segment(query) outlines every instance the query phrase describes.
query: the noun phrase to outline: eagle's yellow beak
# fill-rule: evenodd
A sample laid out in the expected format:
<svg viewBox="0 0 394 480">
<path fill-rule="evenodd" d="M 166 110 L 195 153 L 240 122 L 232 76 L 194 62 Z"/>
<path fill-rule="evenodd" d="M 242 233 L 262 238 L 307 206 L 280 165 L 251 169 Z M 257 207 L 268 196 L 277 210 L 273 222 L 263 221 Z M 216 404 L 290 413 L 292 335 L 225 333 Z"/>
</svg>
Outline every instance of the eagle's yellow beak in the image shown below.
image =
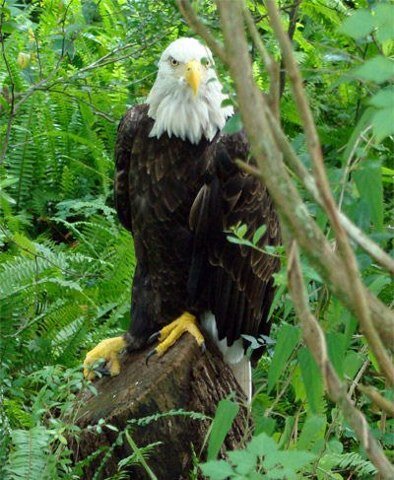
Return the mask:
<svg viewBox="0 0 394 480">
<path fill-rule="evenodd" d="M 196 60 L 192 60 L 186 64 L 186 69 L 185 78 L 187 82 L 191 87 L 193 91 L 194 95 L 197 95 L 200 83 L 201 83 L 201 63 Z"/>
</svg>

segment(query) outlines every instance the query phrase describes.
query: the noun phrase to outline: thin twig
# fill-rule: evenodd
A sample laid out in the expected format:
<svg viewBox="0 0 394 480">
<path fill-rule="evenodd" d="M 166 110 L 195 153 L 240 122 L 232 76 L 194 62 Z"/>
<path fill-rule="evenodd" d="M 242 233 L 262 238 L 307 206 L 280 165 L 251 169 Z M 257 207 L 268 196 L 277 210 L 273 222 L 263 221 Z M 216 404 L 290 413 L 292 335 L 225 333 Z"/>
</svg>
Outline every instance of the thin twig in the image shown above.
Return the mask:
<svg viewBox="0 0 394 480">
<path fill-rule="evenodd" d="M 348 395 L 350 399 L 352 398 L 353 394 L 366 370 L 370 364 L 370 360 L 368 358 L 363 364 L 359 370 L 356 376 L 352 382 L 350 387 L 348 391 Z"/>
<path fill-rule="evenodd" d="M 253 40 L 258 50 L 266 68 L 270 78 L 270 82 L 269 103 L 274 116 L 280 122 L 280 115 L 279 102 L 280 98 L 279 83 L 279 65 L 274 60 L 266 48 L 262 40 L 255 24 L 252 16 L 245 4 L 244 11 L 245 20 Z"/>
<path fill-rule="evenodd" d="M 208 28 L 204 25 L 201 22 L 197 16 L 193 8 L 188 0 L 177 0 L 177 4 L 180 11 L 192 29 L 205 40 L 210 48 L 214 54 L 218 56 L 226 64 L 226 56 L 225 51 L 223 47 L 213 36 Z"/>
<path fill-rule="evenodd" d="M 285 135 L 279 124 L 274 117 L 270 117 L 270 125 L 273 131 L 276 140 L 284 156 L 284 160 L 294 172 L 317 203 L 322 206 L 322 199 L 315 180 L 300 160 Z M 339 212 L 340 222 L 352 240 L 362 248 L 383 267 L 388 270 L 391 274 L 394 274 L 394 260 L 382 249 L 373 241 L 344 214 Z"/>
<path fill-rule="evenodd" d="M 287 164 L 301 181 L 303 185 L 319 205 L 322 205 L 322 200 L 314 178 L 305 167 L 296 154 L 275 118 L 271 117 L 271 126 L 276 140 L 283 154 Z M 372 240 L 343 213 L 339 212 L 340 221 L 343 227 L 351 239 L 368 253 L 376 262 L 392 274 L 394 274 L 394 260 L 377 243 Z M 237 163 L 239 167 L 258 178 L 261 178 L 261 172 L 256 168 L 254 168 L 244 162 L 240 161 Z"/>
<path fill-rule="evenodd" d="M 387 413 L 390 416 L 394 418 L 394 403 L 389 400 L 385 398 L 374 388 L 370 386 L 366 386 L 361 384 L 357 388 L 363 393 L 376 405 L 383 411 Z"/>
<path fill-rule="evenodd" d="M 298 10 L 301 0 L 295 0 L 293 5 L 291 7 L 289 14 L 289 25 L 287 34 L 291 42 L 295 32 L 297 22 L 297 18 Z M 282 97 L 285 88 L 286 78 L 286 72 L 284 63 L 284 59 L 282 57 L 280 65 L 280 71 L 279 92 L 279 96 Z"/>
<path fill-rule="evenodd" d="M 368 125 L 358 136 L 351 150 L 345 163 L 344 173 L 340 182 L 341 186 L 340 197 L 339 195 L 338 206 L 339 210 L 341 210 L 342 205 L 344 197 L 345 189 L 352 164 L 353 158 L 360 143 L 364 138 L 365 133 L 372 128 L 372 125 Z"/>
<path fill-rule="evenodd" d="M 57 90 L 49 88 L 50 89 L 44 89 L 41 91 L 47 91 L 53 93 L 58 93 L 58 94 L 66 96 L 70 98 L 86 105 L 90 107 L 96 115 L 101 117 L 111 123 L 116 123 L 117 121 L 116 119 L 110 116 L 104 112 L 100 110 L 94 105 L 92 103 L 85 100 L 75 95 L 70 94 L 64 90 Z"/>
<path fill-rule="evenodd" d="M 159 35 L 153 37 L 151 43 L 147 46 L 143 46 L 135 50 L 132 54 L 128 54 L 123 56 L 109 59 L 109 57 L 120 51 L 138 46 L 136 43 L 131 43 L 115 48 L 110 52 L 87 66 L 82 68 L 69 77 L 63 76 L 53 80 L 53 78 L 57 70 L 55 69 L 45 78 L 29 88 L 15 105 L 15 112 L 17 112 L 23 103 L 34 93 L 38 90 L 43 91 L 50 89 L 56 85 L 69 83 L 75 85 L 75 81 L 81 76 L 93 70 L 125 59 L 138 58 L 138 55 L 157 42 L 167 37 L 176 27 L 172 27 Z M 138 83 L 142 80 L 140 79 L 132 83 Z M 98 87 L 102 90 L 102 86 Z M 153 75 L 153 73 L 148 75 Z"/>
<path fill-rule="evenodd" d="M 239 168 L 240 168 L 251 175 L 255 176 L 257 178 L 261 179 L 261 173 L 259 169 L 252 165 L 242 160 L 238 159 L 236 159 L 235 162 Z"/>
</svg>

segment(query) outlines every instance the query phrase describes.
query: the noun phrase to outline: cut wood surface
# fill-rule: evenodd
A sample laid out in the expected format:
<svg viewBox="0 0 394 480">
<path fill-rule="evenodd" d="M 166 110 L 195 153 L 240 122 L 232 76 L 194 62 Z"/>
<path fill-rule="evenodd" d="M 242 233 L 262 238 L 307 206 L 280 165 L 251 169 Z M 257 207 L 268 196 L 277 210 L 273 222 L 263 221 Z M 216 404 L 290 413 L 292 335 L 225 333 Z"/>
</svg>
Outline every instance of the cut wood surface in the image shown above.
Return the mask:
<svg viewBox="0 0 394 480">
<path fill-rule="evenodd" d="M 150 347 L 145 350 L 125 355 L 122 360 L 122 369 L 119 376 L 110 378 L 106 377 L 96 381 L 97 396 L 85 391 L 83 395 L 80 409 L 77 416 L 77 424 L 82 430 L 79 444 L 72 446 L 77 461 L 86 458 L 100 447 L 113 446 L 118 433 L 105 427 L 100 435 L 91 425 L 96 425 L 100 419 L 104 419 L 106 424 L 114 425 L 120 430 L 125 430 L 128 421 L 176 409 L 202 413 L 210 417 L 214 416 L 217 403 L 232 392 L 244 403 L 245 399 L 230 369 L 223 361 L 221 355 L 214 346 L 209 344 L 206 352 L 202 353 L 193 339 L 187 334 L 161 358 L 153 357 L 146 366 L 145 359 Z M 133 440 L 139 448 L 154 442 L 163 442 L 152 451 L 146 462 L 159 480 L 187 479 L 189 470 L 192 465 L 192 451 L 200 455 L 211 421 L 207 420 L 196 420 L 183 416 L 167 416 L 154 421 L 143 427 L 134 425 L 130 431 Z M 225 441 L 225 448 L 233 449 L 242 446 L 248 435 L 248 417 L 246 408 L 241 408 Z M 114 448 L 110 457 L 97 478 L 104 479 L 117 471 L 117 462 L 133 453 L 129 445 L 124 444 Z M 90 480 L 98 472 L 104 452 L 86 467 L 83 479 Z M 129 478 L 137 480 L 149 478 L 145 470 L 139 466 L 130 471 Z"/>
</svg>

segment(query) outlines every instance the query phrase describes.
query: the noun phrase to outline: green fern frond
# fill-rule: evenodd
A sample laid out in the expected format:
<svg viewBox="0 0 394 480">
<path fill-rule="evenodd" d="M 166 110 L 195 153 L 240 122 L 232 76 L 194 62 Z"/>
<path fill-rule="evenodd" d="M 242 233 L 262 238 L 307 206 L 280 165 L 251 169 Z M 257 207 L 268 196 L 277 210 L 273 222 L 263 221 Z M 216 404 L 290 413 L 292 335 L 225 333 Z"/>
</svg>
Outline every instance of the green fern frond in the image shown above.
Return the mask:
<svg viewBox="0 0 394 480">
<path fill-rule="evenodd" d="M 48 469 L 49 451 L 50 435 L 48 430 L 40 425 L 27 430 L 16 429 L 12 431 L 12 445 L 6 468 L 7 475 L 9 480 L 33 480 L 38 479 L 49 480 L 53 480 L 51 468 Z"/>
</svg>

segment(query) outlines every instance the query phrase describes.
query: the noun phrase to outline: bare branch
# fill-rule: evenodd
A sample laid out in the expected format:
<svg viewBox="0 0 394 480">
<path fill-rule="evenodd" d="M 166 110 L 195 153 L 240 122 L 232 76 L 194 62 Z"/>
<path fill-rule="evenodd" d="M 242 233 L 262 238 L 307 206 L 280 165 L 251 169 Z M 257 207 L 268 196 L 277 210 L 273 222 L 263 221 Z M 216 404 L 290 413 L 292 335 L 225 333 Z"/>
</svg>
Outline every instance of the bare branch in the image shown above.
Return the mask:
<svg viewBox="0 0 394 480">
<path fill-rule="evenodd" d="M 225 51 L 223 47 L 213 36 L 210 31 L 206 26 L 201 23 L 189 1 L 190 0 L 177 0 L 177 4 L 180 11 L 192 29 L 205 40 L 210 48 L 214 54 L 218 56 L 225 63 L 227 63 Z"/>
<path fill-rule="evenodd" d="M 357 387 L 360 382 L 363 375 L 370 364 L 370 360 L 367 358 L 366 362 L 365 360 L 362 366 L 358 372 L 355 378 L 354 378 L 348 391 L 348 395 L 350 399 L 351 399 Z"/>
<path fill-rule="evenodd" d="M 360 246 L 377 261 L 380 265 L 386 269 L 392 274 L 394 274 L 394 260 L 372 240 L 360 229 L 350 221 L 348 217 L 341 212 L 339 216 L 341 224 L 345 228 L 352 240 Z"/>
<path fill-rule="evenodd" d="M 18 96 L 14 111 L 16 113 L 24 102 L 33 94 L 37 91 L 45 91 L 50 89 L 57 85 L 69 83 L 75 85 L 75 81 L 81 76 L 83 77 L 88 72 L 125 59 L 135 58 L 139 58 L 138 55 L 160 40 L 167 37 L 170 32 L 176 28 L 173 27 L 152 38 L 152 41 L 148 44 L 141 46 L 131 53 L 128 53 L 119 57 L 114 57 L 115 54 L 138 46 L 138 43 L 130 43 L 115 48 L 106 54 L 90 64 L 80 69 L 70 76 L 64 76 L 53 79 L 57 71 L 56 68 L 45 78 L 33 85 L 25 92 L 21 95 Z M 140 79 L 132 83 L 134 84 L 139 83 L 144 79 Z M 103 89 L 101 85 L 99 89 Z"/>
<path fill-rule="evenodd" d="M 253 40 L 259 52 L 267 70 L 270 78 L 270 82 L 269 103 L 274 116 L 279 122 L 280 118 L 279 103 L 280 98 L 279 83 L 279 65 L 277 64 L 269 53 L 261 39 L 260 35 L 253 20 L 254 19 L 245 4 L 244 12 L 245 20 Z"/>
<path fill-rule="evenodd" d="M 287 34 L 290 40 L 292 41 L 295 31 L 297 22 L 298 10 L 301 0 L 295 0 L 293 4 L 290 8 L 289 15 L 289 25 Z M 280 97 L 282 96 L 285 88 L 286 76 L 286 72 L 283 57 L 280 64 L 280 78 L 279 93 Z"/>
<path fill-rule="evenodd" d="M 276 141 L 281 150 L 284 155 L 284 159 L 289 166 L 295 173 L 302 182 L 304 186 L 313 197 L 318 204 L 322 206 L 322 199 L 313 176 L 309 172 L 303 164 L 293 149 L 276 119 L 271 117 L 270 122 Z M 362 248 L 383 267 L 388 270 L 391 274 L 394 274 L 394 260 L 349 219 L 345 214 L 339 212 L 340 222 L 352 240 Z"/>
<path fill-rule="evenodd" d="M 358 385 L 358 389 L 372 400 L 372 402 L 389 415 L 394 418 L 394 403 L 383 397 L 377 390 L 370 386 L 366 386 L 361 384 Z"/>
<path fill-rule="evenodd" d="M 354 307 L 362 329 L 382 371 L 390 383 L 394 386 L 394 367 L 385 349 L 382 341 L 373 324 L 369 305 L 363 292 L 363 288 L 358 269 L 356 259 L 340 220 L 340 216 L 332 195 L 324 166 L 321 147 L 311 110 L 308 103 L 302 84 L 302 78 L 293 54 L 290 40 L 282 26 L 278 10 L 273 0 L 267 0 L 266 4 L 272 26 L 280 45 L 287 70 L 290 78 L 294 96 L 302 121 L 307 140 L 309 151 L 312 159 L 314 175 L 322 200 L 322 204 L 327 214 L 335 234 L 342 259 L 345 266 L 344 272 L 348 278 L 350 288 L 349 292 L 353 298 Z"/>
<path fill-rule="evenodd" d="M 322 374 L 328 395 L 340 406 L 346 419 L 352 427 L 368 456 L 386 480 L 392 479 L 394 475 L 394 469 L 384 454 L 383 450 L 375 439 L 362 412 L 355 407 L 346 391 L 346 385 L 341 382 L 334 369 L 327 355 L 327 348 L 324 333 L 315 317 L 310 310 L 300 266 L 300 261 L 297 243 L 288 239 L 292 243 L 288 244 L 288 272 L 289 287 L 297 315 L 301 322 L 304 340 L 311 352 Z"/>
</svg>

